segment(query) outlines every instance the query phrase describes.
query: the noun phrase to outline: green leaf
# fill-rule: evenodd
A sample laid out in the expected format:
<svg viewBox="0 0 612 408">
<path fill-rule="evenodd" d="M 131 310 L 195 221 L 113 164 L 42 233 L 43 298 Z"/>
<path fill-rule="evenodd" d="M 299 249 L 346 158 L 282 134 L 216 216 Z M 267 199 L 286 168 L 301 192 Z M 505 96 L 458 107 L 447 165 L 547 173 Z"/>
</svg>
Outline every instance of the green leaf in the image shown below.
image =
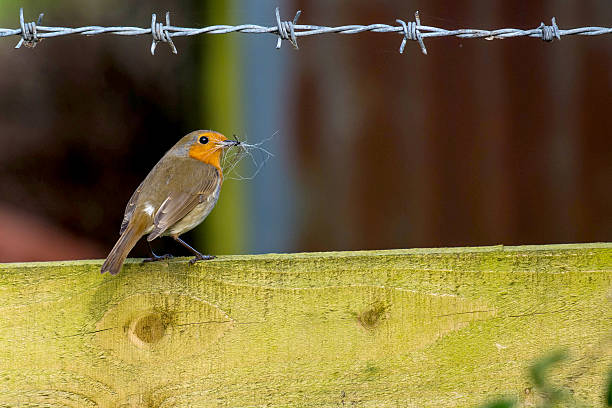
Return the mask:
<svg viewBox="0 0 612 408">
<path fill-rule="evenodd" d="M 608 380 L 607 387 L 605 395 L 605 400 L 608 407 L 612 407 L 612 369 L 611 369 L 608 376 Z"/>
<path fill-rule="evenodd" d="M 535 361 L 533 365 L 530 368 L 530 375 L 533 382 L 536 387 L 541 390 L 546 390 L 551 389 L 551 385 L 549 384 L 547 376 L 550 368 L 554 365 L 566 359 L 567 357 L 567 350 L 557 350 L 547 354 Z"/>
<path fill-rule="evenodd" d="M 514 408 L 516 405 L 516 400 L 512 398 L 499 398 L 501 399 L 494 400 L 484 404 L 479 408 Z"/>
</svg>

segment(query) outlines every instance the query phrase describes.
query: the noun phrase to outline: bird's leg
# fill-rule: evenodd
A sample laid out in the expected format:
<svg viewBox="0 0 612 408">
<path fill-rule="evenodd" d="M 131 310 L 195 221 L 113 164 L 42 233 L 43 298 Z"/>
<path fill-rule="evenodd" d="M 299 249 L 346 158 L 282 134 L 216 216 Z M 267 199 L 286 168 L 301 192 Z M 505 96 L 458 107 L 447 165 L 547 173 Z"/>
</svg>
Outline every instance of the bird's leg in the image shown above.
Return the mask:
<svg viewBox="0 0 612 408">
<path fill-rule="evenodd" d="M 143 262 L 153 262 L 162 260 L 171 259 L 173 258 L 173 256 L 169 254 L 162 255 L 160 256 L 155 254 L 149 241 L 147 241 L 151 255 L 151 257 L 149 258 L 144 259 Z"/>
<path fill-rule="evenodd" d="M 172 237 L 196 256 L 188 262 L 192 265 L 196 262 L 202 260 L 210 260 L 215 258 L 215 256 L 209 255 L 204 255 L 199 252 L 192 247 L 177 236 Z"/>
</svg>

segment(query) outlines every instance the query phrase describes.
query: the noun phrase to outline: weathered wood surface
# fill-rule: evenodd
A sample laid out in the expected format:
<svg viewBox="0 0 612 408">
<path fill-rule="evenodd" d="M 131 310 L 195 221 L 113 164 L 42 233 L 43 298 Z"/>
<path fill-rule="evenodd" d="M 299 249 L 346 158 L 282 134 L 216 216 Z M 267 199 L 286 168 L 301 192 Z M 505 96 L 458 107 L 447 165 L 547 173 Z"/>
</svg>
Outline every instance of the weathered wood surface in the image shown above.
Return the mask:
<svg viewBox="0 0 612 408">
<path fill-rule="evenodd" d="M 612 244 L 572 245 L 405 250 L 222 257 L 190 267 L 184 259 L 147 265 L 130 259 L 119 276 L 99 275 L 100 261 L 0 264 L 0 407 L 153 407 L 260 406 L 367 407 L 398 406 L 430 407 L 475 406 L 494 394 L 515 394 L 528 406 L 535 399 L 524 370 L 534 358 L 556 346 L 568 346 L 572 359 L 554 371 L 553 380 L 572 389 L 576 397 L 597 406 L 601 403 L 605 373 L 612 364 Z"/>
</svg>

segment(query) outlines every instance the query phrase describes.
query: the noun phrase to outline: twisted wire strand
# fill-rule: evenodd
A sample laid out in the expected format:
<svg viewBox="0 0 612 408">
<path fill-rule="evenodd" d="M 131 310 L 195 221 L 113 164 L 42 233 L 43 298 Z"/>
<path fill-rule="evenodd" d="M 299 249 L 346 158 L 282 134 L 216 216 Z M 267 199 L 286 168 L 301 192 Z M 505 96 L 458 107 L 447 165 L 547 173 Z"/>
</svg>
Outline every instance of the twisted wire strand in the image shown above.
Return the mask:
<svg viewBox="0 0 612 408">
<path fill-rule="evenodd" d="M 559 28 L 554 17 L 550 26 L 541 23 L 538 27 L 531 29 L 503 28 L 494 30 L 474 29 L 459 29 L 451 30 L 420 24 L 417 11 L 414 22 L 407 22 L 397 19 L 398 25 L 379 24 L 359 25 L 327 26 L 296 24 L 301 11 L 297 12 L 293 21 L 281 21 L 278 8 L 276 8 L 276 26 L 263 26 L 254 24 L 230 25 L 215 25 L 198 28 L 187 28 L 170 25 L 169 13 L 166 14 L 166 24 L 156 22 L 156 17 L 153 13 L 151 27 L 145 28 L 126 26 L 111 26 L 57 27 L 40 25 L 43 14 L 39 16 L 38 23 L 24 23 L 23 10 L 20 10 L 20 28 L 12 29 L 0 28 L 0 37 L 17 36 L 22 37 L 16 47 L 18 49 L 23 43 L 33 48 L 41 39 L 75 34 L 88 36 L 106 34 L 129 36 L 140 35 L 151 35 L 153 40 L 150 52 L 154 53 L 156 44 L 160 42 L 168 43 L 173 53 L 178 53 L 171 38 L 207 34 L 227 34 L 231 33 L 260 34 L 275 34 L 278 38 L 276 48 L 280 48 L 282 40 L 287 40 L 297 49 L 297 39 L 301 37 L 326 34 L 356 34 L 365 32 L 386 33 L 397 33 L 404 36 L 399 52 L 403 52 L 407 40 L 417 41 L 423 53 L 427 53 L 422 39 L 435 37 L 482 38 L 489 40 L 522 37 L 538 38 L 548 42 L 569 35 L 591 36 L 612 34 L 612 27 L 599 27 L 593 26 L 564 29 Z"/>
</svg>

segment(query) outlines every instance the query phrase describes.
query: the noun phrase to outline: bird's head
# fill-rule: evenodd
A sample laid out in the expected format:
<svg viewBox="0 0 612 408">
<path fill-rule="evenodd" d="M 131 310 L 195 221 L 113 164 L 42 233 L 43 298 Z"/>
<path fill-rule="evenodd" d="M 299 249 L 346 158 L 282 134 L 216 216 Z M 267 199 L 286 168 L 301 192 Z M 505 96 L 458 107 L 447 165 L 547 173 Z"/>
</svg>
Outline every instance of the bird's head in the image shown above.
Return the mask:
<svg viewBox="0 0 612 408">
<path fill-rule="evenodd" d="M 230 147 L 240 145 L 240 141 L 227 139 L 223 134 L 214 131 L 204 130 L 199 130 L 190 133 L 184 137 L 177 143 L 177 147 L 188 156 L 199 161 L 215 166 L 221 171 L 220 162 L 221 156 L 224 150 Z"/>
</svg>

